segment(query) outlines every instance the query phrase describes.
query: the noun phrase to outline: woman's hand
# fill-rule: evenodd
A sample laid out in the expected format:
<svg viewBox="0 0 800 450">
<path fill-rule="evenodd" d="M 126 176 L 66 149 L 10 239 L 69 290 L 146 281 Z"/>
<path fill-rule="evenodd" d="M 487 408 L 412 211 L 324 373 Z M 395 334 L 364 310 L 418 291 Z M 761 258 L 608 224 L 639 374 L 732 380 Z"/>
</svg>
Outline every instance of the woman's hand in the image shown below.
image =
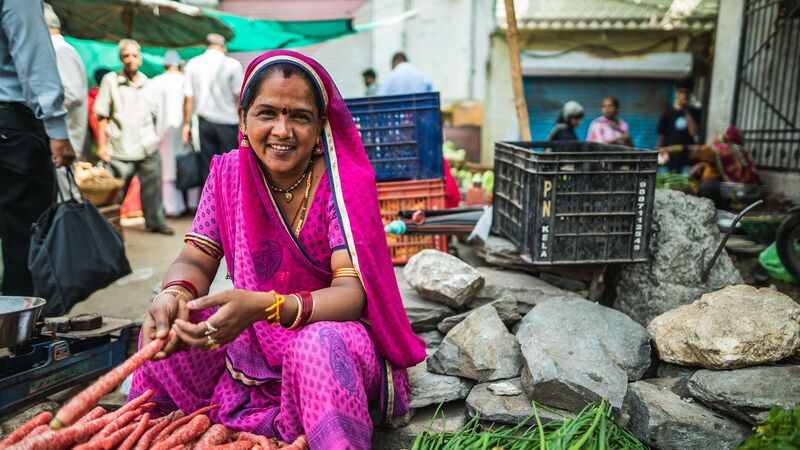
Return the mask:
<svg viewBox="0 0 800 450">
<path fill-rule="evenodd" d="M 247 328 L 257 321 L 266 319 L 267 315 L 264 310 L 274 302 L 274 298 L 271 294 L 237 289 L 232 289 L 215 294 L 193 300 L 187 304 L 188 310 L 193 311 L 202 310 L 217 306 L 220 308 L 204 322 L 193 324 L 184 319 L 179 319 L 175 321 L 173 328 L 182 342 L 194 347 L 209 350 L 213 344 L 223 345 L 232 341 Z"/>
<path fill-rule="evenodd" d="M 164 293 L 158 295 L 151 304 L 144 317 L 142 328 L 142 346 L 144 347 L 152 341 L 158 338 L 169 338 L 162 349 L 154 356 L 153 360 L 160 360 L 181 349 L 182 343 L 175 333 L 168 336 L 168 332 L 176 320 L 188 320 L 189 312 L 185 301 L 170 293 Z"/>
</svg>

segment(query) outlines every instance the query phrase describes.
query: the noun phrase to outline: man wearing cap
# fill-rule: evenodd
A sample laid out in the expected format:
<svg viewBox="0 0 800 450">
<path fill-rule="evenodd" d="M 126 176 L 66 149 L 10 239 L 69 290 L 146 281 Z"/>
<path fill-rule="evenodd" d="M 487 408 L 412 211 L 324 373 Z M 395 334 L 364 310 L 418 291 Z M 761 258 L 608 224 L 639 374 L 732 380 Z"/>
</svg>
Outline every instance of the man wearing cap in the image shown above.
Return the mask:
<svg viewBox="0 0 800 450">
<path fill-rule="evenodd" d="M 661 115 L 657 127 L 658 138 L 656 147 L 661 155 L 660 161 L 667 160 L 659 171 L 677 173 L 689 173 L 692 164 L 689 158 L 689 146 L 699 143 L 700 127 L 702 112 L 699 108 L 691 107 L 691 97 L 694 85 L 693 78 L 685 77 L 676 81 L 675 90 L 675 99 L 673 105 Z"/>
<path fill-rule="evenodd" d="M 179 216 L 186 212 L 187 206 L 183 196 L 183 192 L 176 188 L 176 156 L 182 152 L 191 150 L 182 141 L 183 109 L 184 103 L 183 89 L 185 81 L 185 77 L 181 70 L 183 62 L 176 51 L 170 50 L 164 55 L 164 73 L 155 77 L 150 81 L 149 86 L 156 109 L 156 129 L 160 138 L 159 145 L 159 152 L 161 160 L 162 187 L 164 211 L 167 216 Z M 189 207 L 195 210 L 199 199 L 199 188 L 195 188 L 189 191 Z"/>
<path fill-rule="evenodd" d="M 141 186 L 141 203 L 147 229 L 152 232 L 169 235 L 174 234 L 174 230 L 166 225 L 162 208 L 161 163 L 157 151 L 159 139 L 155 129 L 155 108 L 146 86 L 148 78 L 138 70 L 142 63 L 141 48 L 136 41 L 129 39 L 122 39 L 118 46 L 120 59 L 124 65 L 121 71 L 107 73 L 102 79 L 99 92 L 94 104 L 94 112 L 98 119 L 97 156 L 109 163 L 117 176 L 123 179 L 124 183 L 118 203 L 122 203 L 125 194 L 134 176 L 138 175 Z"/>
<path fill-rule="evenodd" d="M 206 37 L 206 52 L 193 58 L 186 64 L 185 71 L 186 79 L 184 87 L 184 97 L 183 140 L 188 143 L 191 139 L 191 120 L 193 112 L 198 117 L 200 149 L 204 162 L 204 179 L 208 174 L 208 168 L 214 155 L 221 154 L 238 146 L 238 117 L 237 108 L 239 94 L 244 74 L 241 64 L 234 59 L 226 56 L 226 45 L 224 37 L 213 32 Z"/>
</svg>

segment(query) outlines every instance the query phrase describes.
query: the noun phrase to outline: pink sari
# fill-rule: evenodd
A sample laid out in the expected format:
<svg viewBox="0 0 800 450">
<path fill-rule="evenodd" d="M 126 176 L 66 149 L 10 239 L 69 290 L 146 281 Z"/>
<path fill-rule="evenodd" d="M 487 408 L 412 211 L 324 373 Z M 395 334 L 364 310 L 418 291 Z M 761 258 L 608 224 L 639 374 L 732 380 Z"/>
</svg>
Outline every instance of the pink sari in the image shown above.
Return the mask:
<svg viewBox="0 0 800 450">
<path fill-rule="evenodd" d="M 425 359 L 425 343 L 413 334 L 401 301 L 379 213 L 374 173 L 365 153 L 353 121 L 332 79 L 317 62 L 292 51 L 271 51 L 250 63 L 243 83 L 243 94 L 254 74 L 273 63 L 291 63 L 308 72 L 325 100 L 327 121 L 322 139 L 327 171 L 315 195 L 329 196 L 354 266 L 359 273 L 368 299 L 363 322 L 317 322 L 293 332 L 259 321 L 226 346 L 212 352 L 192 350 L 174 355 L 163 362 L 149 363 L 135 373 L 131 396 L 154 388 L 154 399 L 164 411 L 177 408 L 192 410 L 213 403 L 221 405 L 211 419 L 235 429 L 254 432 L 290 441 L 305 432 L 312 448 L 370 448 L 372 426 L 368 406 L 375 406 L 381 420 L 408 412 L 407 393 L 409 388 L 405 369 Z M 203 237 L 221 248 L 235 288 L 286 293 L 330 287 L 331 277 L 329 255 L 327 261 L 291 233 L 261 178 L 258 160 L 249 147 L 242 147 L 214 159 L 203 197 L 209 211 L 198 210 L 193 231 L 214 230 Z M 313 206 L 302 235 L 327 226 Z M 194 322 L 203 321 L 212 311 L 192 315 Z"/>
</svg>

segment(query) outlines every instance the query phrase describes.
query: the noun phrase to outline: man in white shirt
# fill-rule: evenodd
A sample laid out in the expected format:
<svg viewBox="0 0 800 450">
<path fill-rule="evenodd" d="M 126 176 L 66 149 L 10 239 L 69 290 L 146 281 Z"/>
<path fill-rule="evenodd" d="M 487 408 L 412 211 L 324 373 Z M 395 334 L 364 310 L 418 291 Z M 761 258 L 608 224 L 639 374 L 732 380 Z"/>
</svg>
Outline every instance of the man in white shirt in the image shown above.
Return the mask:
<svg viewBox="0 0 800 450">
<path fill-rule="evenodd" d="M 110 163 L 113 170 L 117 176 L 123 179 L 124 183 L 118 203 L 122 203 L 124 196 L 134 176 L 138 175 L 141 186 L 141 201 L 146 226 L 149 231 L 169 235 L 174 234 L 174 230 L 165 224 L 162 208 L 162 187 L 160 157 L 157 151 L 159 139 L 155 127 L 155 106 L 146 87 L 148 78 L 138 70 L 142 62 L 140 46 L 135 40 L 123 39 L 118 46 L 123 68 L 120 72 L 109 72 L 102 79 L 99 92 L 94 104 L 94 112 L 98 119 L 97 156 Z"/>
<path fill-rule="evenodd" d="M 392 71 L 384 77 L 382 82 L 378 88 L 377 95 L 381 96 L 388 95 L 398 95 L 425 92 L 429 92 L 433 89 L 431 83 L 427 76 L 409 63 L 405 53 L 399 52 L 392 57 Z"/>
<path fill-rule="evenodd" d="M 57 70 L 64 90 L 64 98 L 63 105 L 67 110 L 66 119 L 68 138 L 79 159 L 84 159 L 83 152 L 88 120 L 87 103 L 88 89 L 87 78 L 82 60 L 76 50 L 66 42 L 60 31 L 61 25 L 59 19 L 50 5 L 45 2 L 44 7 L 44 18 L 49 30 L 56 57 Z M 76 185 L 69 181 L 66 167 L 57 168 L 57 181 L 60 189 L 65 198 L 69 196 L 80 199 L 80 192 Z"/>
<path fill-rule="evenodd" d="M 156 108 L 156 130 L 160 137 L 159 152 L 161 158 L 162 190 L 164 210 L 167 216 L 179 216 L 187 210 L 184 200 L 183 193 L 176 186 L 176 159 L 177 155 L 189 150 L 188 144 L 182 143 L 182 134 L 184 97 L 183 92 L 185 77 L 181 70 L 182 61 L 177 51 L 171 50 L 164 55 L 164 73 L 153 78 L 148 84 L 149 89 Z M 196 208 L 200 188 L 195 188 L 189 191 L 189 199 L 190 207 Z"/>
<path fill-rule="evenodd" d="M 238 147 L 238 124 L 237 103 L 244 74 L 241 64 L 234 59 L 227 56 L 224 37 L 213 33 L 206 37 L 206 51 L 188 62 L 185 68 L 184 100 L 183 139 L 186 143 L 190 142 L 192 113 L 198 115 L 200 148 L 204 161 L 205 179 L 212 157 Z"/>
<path fill-rule="evenodd" d="M 71 144 L 80 158 L 86 136 L 88 117 L 87 105 L 88 83 L 84 65 L 77 51 L 69 44 L 65 40 L 60 31 L 61 26 L 60 21 L 50 5 L 45 4 L 44 15 L 51 36 L 51 40 L 55 51 L 58 73 L 64 89 L 64 100 L 63 105 L 67 110 L 67 119 L 68 136 Z"/>
</svg>

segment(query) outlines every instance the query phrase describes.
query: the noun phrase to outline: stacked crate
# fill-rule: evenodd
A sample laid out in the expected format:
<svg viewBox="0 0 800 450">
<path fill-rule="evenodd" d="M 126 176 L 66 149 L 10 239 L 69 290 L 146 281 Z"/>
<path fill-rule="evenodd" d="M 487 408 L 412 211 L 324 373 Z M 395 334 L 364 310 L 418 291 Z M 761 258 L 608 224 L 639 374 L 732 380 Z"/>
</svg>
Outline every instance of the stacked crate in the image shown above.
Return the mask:
<svg viewBox="0 0 800 450">
<path fill-rule="evenodd" d="M 367 155 L 375 171 L 381 215 L 385 225 L 397 218 L 397 213 L 402 210 L 445 209 L 445 193 L 442 150 L 442 125 L 439 94 L 434 92 L 404 95 L 357 98 L 345 100 L 358 130 Z M 404 264 L 411 256 L 425 249 L 447 250 L 447 237 L 443 235 L 431 236 L 403 236 L 387 235 L 387 240 L 394 264 Z"/>
</svg>

